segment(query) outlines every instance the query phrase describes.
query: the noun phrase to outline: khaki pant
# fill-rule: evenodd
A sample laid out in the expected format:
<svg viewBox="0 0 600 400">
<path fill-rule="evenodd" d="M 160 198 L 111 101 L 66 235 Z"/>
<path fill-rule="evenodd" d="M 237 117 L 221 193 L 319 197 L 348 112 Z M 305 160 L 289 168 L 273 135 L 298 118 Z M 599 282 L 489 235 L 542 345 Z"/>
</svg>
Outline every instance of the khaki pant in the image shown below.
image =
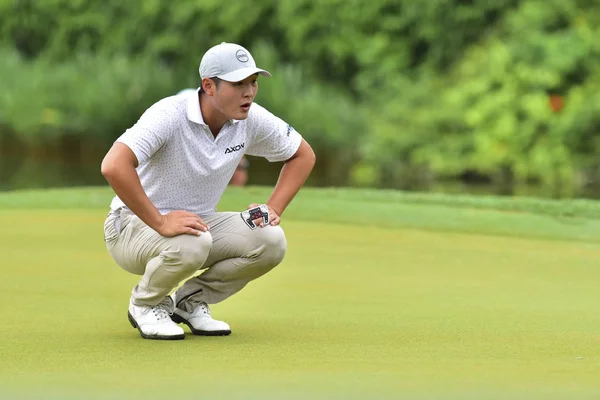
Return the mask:
<svg viewBox="0 0 600 400">
<path fill-rule="evenodd" d="M 156 305 L 185 279 L 189 279 L 177 291 L 178 305 L 188 299 L 201 300 L 211 304 L 217 303 L 236 293 L 253 280 L 268 272 L 282 261 L 286 248 L 286 241 L 283 229 L 279 226 L 268 226 L 252 230 L 244 223 L 239 213 L 227 212 L 216 213 L 203 219 L 210 228 L 210 232 L 203 232 L 200 236 L 182 235 L 170 238 L 163 237 L 143 222 L 128 209 L 123 209 L 111 212 L 104 223 L 104 231 L 106 246 L 111 256 L 118 265 L 127 271 L 142 276 L 141 281 L 132 289 L 132 300 L 135 305 Z M 198 271 L 205 269 L 200 275 L 194 276 Z"/>
</svg>

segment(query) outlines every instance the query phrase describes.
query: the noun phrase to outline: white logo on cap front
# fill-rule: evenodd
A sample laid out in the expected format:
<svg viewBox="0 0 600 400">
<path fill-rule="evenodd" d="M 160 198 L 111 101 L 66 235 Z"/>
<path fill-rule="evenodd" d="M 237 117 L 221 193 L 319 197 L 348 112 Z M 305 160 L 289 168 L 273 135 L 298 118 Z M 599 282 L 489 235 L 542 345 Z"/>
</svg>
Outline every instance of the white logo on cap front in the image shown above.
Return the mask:
<svg viewBox="0 0 600 400">
<path fill-rule="evenodd" d="M 236 52 L 236 57 L 240 62 L 245 63 L 249 61 L 249 58 L 247 54 L 244 50 L 241 49 Z"/>
</svg>

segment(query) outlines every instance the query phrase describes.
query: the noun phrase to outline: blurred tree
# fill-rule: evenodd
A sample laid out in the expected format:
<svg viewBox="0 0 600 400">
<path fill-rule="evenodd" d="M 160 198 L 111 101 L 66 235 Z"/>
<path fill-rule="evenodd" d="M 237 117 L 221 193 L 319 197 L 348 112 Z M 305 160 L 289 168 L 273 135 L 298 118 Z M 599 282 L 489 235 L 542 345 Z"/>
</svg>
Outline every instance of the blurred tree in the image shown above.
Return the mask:
<svg viewBox="0 0 600 400">
<path fill-rule="evenodd" d="M 334 183 L 416 188 L 434 180 L 476 176 L 507 186 L 520 182 L 537 182 L 567 194 L 572 187 L 598 179 L 600 149 L 597 84 L 600 79 L 599 42 L 600 5 L 594 0 L 431 0 L 419 3 L 412 0 L 297 0 L 232 2 L 183 0 L 173 3 L 158 0 L 104 1 L 66 0 L 0 0 L 0 31 L 4 48 L 0 65 L 2 76 L 15 77 L 0 87 L 0 125 L 19 136 L 93 134 L 107 141 L 113 140 L 138 112 L 160 97 L 198 84 L 197 67 L 204 50 L 221 41 L 237 42 L 258 53 L 261 64 L 278 71 L 273 80 L 262 87 L 258 100 L 294 125 L 313 142 L 320 157 L 320 184 Z M 36 87 L 35 118 L 20 109 L 29 102 Z M 559 113 L 551 107 L 559 97 L 562 103 Z"/>
<path fill-rule="evenodd" d="M 600 9 L 585 1 L 565 2 L 558 0 L 529 0 L 508 11 L 493 29 L 462 52 L 445 74 L 432 74 L 423 70 L 414 82 L 401 78 L 395 79 L 387 96 L 395 100 L 382 108 L 384 115 L 364 150 L 370 166 L 379 171 L 379 179 L 384 180 L 393 158 L 400 155 L 395 172 L 398 177 L 420 165 L 436 175 L 437 179 L 450 178 L 473 172 L 489 177 L 496 183 L 510 187 L 516 182 L 540 182 L 555 189 L 557 195 L 568 195 L 581 181 L 581 171 L 598 170 L 598 131 L 599 119 L 596 83 L 600 77 L 598 63 L 600 55 L 597 43 Z M 554 113 L 548 105 L 549 95 L 560 95 L 565 103 L 560 113 Z"/>
</svg>

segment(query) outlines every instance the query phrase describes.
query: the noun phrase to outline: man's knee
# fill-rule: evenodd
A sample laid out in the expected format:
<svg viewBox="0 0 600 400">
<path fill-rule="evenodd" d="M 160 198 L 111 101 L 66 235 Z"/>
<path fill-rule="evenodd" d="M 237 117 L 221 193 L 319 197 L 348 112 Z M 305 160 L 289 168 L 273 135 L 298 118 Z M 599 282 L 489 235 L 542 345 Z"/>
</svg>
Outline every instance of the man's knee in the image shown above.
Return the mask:
<svg viewBox="0 0 600 400">
<path fill-rule="evenodd" d="M 283 229 L 279 226 L 269 226 L 262 229 L 262 245 L 264 245 L 264 251 L 261 258 L 262 258 L 263 263 L 267 264 L 273 267 L 281 263 L 285 255 L 287 247 L 287 241 Z"/>
<path fill-rule="evenodd" d="M 212 235 L 208 232 L 203 232 L 200 236 L 186 235 L 181 235 L 177 237 L 176 241 L 169 250 L 163 252 L 163 256 L 165 261 L 169 260 L 175 263 L 180 264 L 183 269 L 193 271 L 199 269 L 205 262 L 212 246 Z"/>
</svg>

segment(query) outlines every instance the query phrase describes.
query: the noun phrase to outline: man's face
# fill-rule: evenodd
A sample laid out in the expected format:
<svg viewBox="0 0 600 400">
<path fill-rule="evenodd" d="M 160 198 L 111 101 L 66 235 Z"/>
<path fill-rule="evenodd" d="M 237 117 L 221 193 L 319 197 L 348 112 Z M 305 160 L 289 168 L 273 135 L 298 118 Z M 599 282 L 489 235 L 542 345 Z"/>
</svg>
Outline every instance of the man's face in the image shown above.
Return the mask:
<svg viewBox="0 0 600 400">
<path fill-rule="evenodd" d="M 239 82 L 233 82 L 221 81 L 214 92 L 213 103 L 217 110 L 229 118 L 240 120 L 247 119 L 250 107 L 258 91 L 258 84 L 257 82 L 258 74 L 255 74 Z"/>
</svg>

